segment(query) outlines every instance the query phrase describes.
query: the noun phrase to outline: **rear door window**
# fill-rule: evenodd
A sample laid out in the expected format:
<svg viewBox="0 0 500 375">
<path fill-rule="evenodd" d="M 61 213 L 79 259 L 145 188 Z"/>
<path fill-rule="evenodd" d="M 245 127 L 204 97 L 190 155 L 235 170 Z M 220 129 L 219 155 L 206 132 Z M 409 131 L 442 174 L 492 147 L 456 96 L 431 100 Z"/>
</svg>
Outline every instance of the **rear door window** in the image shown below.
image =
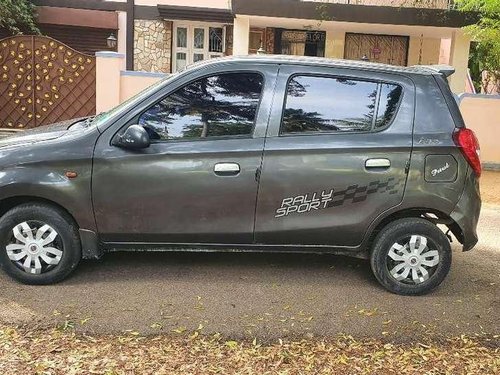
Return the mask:
<svg viewBox="0 0 500 375">
<path fill-rule="evenodd" d="M 334 77 L 299 75 L 291 78 L 287 86 L 287 93 L 281 128 L 281 134 L 299 133 L 310 133 L 365 132 L 383 128 L 390 123 L 396 112 L 401 97 L 402 89 L 398 85 Z"/>
</svg>

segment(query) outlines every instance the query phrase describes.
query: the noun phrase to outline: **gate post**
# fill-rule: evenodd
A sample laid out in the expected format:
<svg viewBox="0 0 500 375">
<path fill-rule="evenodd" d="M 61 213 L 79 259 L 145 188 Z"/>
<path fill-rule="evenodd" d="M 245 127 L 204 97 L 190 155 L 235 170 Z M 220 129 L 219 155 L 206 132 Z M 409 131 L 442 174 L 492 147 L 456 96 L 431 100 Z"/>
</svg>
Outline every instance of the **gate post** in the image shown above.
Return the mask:
<svg viewBox="0 0 500 375">
<path fill-rule="evenodd" d="M 108 110 L 116 106 L 120 103 L 120 73 L 125 67 L 125 55 L 120 53 L 105 51 L 96 53 L 96 113 Z"/>
</svg>

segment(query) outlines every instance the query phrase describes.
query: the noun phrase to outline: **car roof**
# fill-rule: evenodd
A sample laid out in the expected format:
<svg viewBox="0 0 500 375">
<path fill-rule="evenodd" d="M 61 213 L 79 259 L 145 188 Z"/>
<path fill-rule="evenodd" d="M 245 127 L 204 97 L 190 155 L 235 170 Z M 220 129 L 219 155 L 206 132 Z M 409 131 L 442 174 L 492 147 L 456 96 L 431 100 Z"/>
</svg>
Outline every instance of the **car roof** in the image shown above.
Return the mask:
<svg viewBox="0 0 500 375">
<path fill-rule="evenodd" d="M 283 55 L 246 55 L 244 56 L 230 56 L 200 61 L 190 66 L 194 68 L 215 64 L 227 62 L 235 62 L 281 64 L 321 66 L 358 69 L 394 73 L 406 73 L 426 75 L 430 75 L 440 73 L 446 76 L 451 75 L 454 71 L 453 67 L 445 65 L 420 65 L 407 67 L 378 63 L 364 61 L 305 56 Z"/>
</svg>

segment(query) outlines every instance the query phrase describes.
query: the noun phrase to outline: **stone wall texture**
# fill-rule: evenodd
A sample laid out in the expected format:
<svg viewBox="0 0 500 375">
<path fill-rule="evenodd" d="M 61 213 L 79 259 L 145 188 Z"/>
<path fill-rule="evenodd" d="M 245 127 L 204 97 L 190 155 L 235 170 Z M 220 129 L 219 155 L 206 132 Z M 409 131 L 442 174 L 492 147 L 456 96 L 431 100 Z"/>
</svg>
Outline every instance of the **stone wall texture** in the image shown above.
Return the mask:
<svg viewBox="0 0 500 375">
<path fill-rule="evenodd" d="M 134 20 L 134 70 L 141 71 L 171 73 L 171 53 L 172 31 L 172 22 L 160 20 Z"/>
</svg>

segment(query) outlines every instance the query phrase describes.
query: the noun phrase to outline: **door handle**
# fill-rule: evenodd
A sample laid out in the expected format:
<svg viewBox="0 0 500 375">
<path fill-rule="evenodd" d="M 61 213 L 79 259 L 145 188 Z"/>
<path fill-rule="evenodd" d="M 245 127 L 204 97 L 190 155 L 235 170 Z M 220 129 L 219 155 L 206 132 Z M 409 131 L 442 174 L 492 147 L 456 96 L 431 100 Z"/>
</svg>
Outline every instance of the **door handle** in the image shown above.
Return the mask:
<svg viewBox="0 0 500 375">
<path fill-rule="evenodd" d="M 214 167 L 214 173 L 221 176 L 228 176 L 235 175 L 239 174 L 240 170 L 240 167 L 238 163 L 228 162 L 224 162 L 220 163 L 216 163 Z"/>
<path fill-rule="evenodd" d="M 385 169 L 390 168 L 391 164 L 390 160 L 385 158 L 375 158 L 371 159 L 367 159 L 365 162 L 365 168 L 372 168 L 377 169 L 375 168 Z"/>
</svg>

